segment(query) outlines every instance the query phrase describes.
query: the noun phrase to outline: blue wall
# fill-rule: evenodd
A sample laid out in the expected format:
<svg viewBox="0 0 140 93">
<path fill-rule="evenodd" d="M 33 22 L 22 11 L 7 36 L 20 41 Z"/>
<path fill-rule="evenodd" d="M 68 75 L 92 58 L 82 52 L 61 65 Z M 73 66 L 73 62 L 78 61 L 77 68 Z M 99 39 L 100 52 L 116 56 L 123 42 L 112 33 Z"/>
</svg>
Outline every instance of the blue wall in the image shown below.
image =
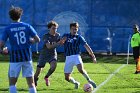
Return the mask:
<svg viewBox="0 0 140 93">
<path fill-rule="evenodd" d="M 48 21 L 53 20 L 54 20 L 59 23 L 59 27 L 58 32 L 60 32 L 62 36 L 64 32 L 69 32 L 69 23 L 74 21 L 78 21 L 80 25 L 80 27 L 79 34 L 83 35 L 93 50 L 97 52 L 105 52 L 122 53 L 127 52 L 128 42 L 129 37 L 132 35 L 132 25 L 136 23 L 139 24 L 140 20 L 140 11 L 139 13 L 140 7 L 140 0 L 0 0 L 0 16 L 1 14 L 0 21 L 0 32 L 1 34 L 3 32 L 3 28 L 9 24 L 10 20 L 8 15 L 8 11 L 11 5 L 18 6 L 22 7 L 24 9 L 24 13 L 22 17 L 22 21 L 29 23 L 36 29 L 41 38 L 43 34 L 47 32 L 47 30 L 46 25 Z M 33 45 L 33 51 L 36 51 L 37 47 L 40 51 L 42 43 L 39 43 L 39 47 L 38 45 Z M 59 53 L 60 52 L 64 51 L 63 50 L 62 48 L 58 48 Z M 82 50 L 85 51 L 84 47 Z"/>
</svg>

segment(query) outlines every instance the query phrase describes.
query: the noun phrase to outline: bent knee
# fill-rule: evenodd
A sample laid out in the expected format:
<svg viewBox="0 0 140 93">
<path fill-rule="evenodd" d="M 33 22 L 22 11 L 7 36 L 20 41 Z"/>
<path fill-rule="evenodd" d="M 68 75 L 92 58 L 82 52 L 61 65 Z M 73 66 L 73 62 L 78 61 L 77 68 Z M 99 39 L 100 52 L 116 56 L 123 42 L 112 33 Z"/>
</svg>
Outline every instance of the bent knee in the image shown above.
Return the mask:
<svg viewBox="0 0 140 93">
<path fill-rule="evenodd" d="M 84 74 L 84 70 L 80 69 L 79 72 L 82 74 Z"/>
<path fill-rule="evenodd" d="M 65 78 L 66 81 L 70 81 L 70 78 L 69 77 L 65 77 Z"/>
</svg>

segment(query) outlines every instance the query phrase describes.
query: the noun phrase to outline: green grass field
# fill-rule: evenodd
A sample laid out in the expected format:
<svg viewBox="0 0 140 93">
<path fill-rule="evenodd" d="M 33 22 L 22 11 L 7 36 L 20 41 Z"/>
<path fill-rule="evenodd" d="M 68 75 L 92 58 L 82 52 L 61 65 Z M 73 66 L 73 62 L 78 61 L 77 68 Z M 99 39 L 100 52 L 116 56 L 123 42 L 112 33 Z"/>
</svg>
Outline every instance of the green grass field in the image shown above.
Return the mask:
<svg viewBox="0 0 140 93">
<path fill-rule="evenodd" d="M 121 65 L 126 64 L 126 57 L 120 57 L 114 56 L 116 57 L 112 57 L 108 56 L 110 57 L 97 57 L 98 63 L 96 64 L 93 63 L 88 60 L 84 61 L 84 66 L 89 75 L 89 76 L 98 84 L 96 85 L 101 87 L 97 89 L 96 93 L 140 93 L 140 74 L 134 74 L 135 70 L 135 64 L 133 63 L 133 59 L 131 56 L 129 62 L 131 63 L 127 65 L 126 65 L 116 73 L 112 74 L 115 70 L 116 71 Z M 81 83 L 80 88 L 77 90 L 74 89 L 74 85 L 69 83 L 64 80 L 64 72 L 63 74 L 64 63 L 62 62 L 58 62 L 58 65 L 56 70 L 50 78 L 51 85 L 48 87 L 46 86 L 43 78 L 47 71 L 49 67 L 49 64 L 46 64 L 46 66 L 42 72 L 39 79 L 37 89 L 38 93 L 84 93 L 83 90 L 83 85 L 87 83 L 87 82 L 83 76 L 77 71 L 76 66 L 72 75 L 75 79 Z M 8 62 L 2 62 L 1 60 L 0 67 L 0 93 L 8 93 L 8 66 L 9 66 Z M 19 93 L 28 93 L 28 88 L 26 83 L 26 79 L 24 77 L 23 79 L 21 75 L 20 76 L 17 83 L 17 88 Z M 100 84 L 108 79 L 111 74 L 113 75 L 112 76 L 106 83 L 101 86 Z M 34 62 L 34 69 L 36 69 L 36 62 Z"/>
</svg>

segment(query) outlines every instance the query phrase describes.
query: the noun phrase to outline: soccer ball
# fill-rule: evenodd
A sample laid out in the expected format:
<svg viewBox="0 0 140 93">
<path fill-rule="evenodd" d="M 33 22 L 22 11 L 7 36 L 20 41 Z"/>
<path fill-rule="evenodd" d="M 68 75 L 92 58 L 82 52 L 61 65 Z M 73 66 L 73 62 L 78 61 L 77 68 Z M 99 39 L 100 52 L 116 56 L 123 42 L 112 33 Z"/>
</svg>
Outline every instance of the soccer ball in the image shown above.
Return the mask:
<svg viewBox="0 0 140 93">
<path fill-rule="evenodd" d="M 85 92 L 89 92 L 93 91 L 93 86 L 92 85 L 88 83 L 89 84 L 85 84 L 83 88 L 83 89 Z"/>
</svg>

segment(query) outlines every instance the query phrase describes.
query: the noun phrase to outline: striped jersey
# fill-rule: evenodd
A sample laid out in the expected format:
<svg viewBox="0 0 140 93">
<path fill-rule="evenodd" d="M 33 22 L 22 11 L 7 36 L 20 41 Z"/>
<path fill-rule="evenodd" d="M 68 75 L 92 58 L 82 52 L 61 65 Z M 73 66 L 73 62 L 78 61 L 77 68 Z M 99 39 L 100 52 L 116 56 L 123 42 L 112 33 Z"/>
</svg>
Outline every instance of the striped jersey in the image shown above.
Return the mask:
<svg viewBox="0 0 140 93">
<path fill-rule="evenodd" d="M 10 62 L 20 62 L 31 61 L 32 59 L 31 44 L 29 39 L 32 37 L 36 36 L 37 34 L 37 33 L 32 26 L 26 23 L 20 22 L 14 22 L 16 23 L 11 23 L 10 25 L 5 28 L 5 30 L 2 35 L 2 41 L 7 42 L 5 41 L 9 40 L 10 46 L 11 47 L 10 50 Z"/>
<path fill-rule="evenodd" d="M 64 44 L 64 50 L 65 56 L 69 56 L 73 55 L 80 54 L 81 50 L 80 52 L 80 46 L 82 45 L 83 46 L 87 43 L 84 38 L 80 35 L 76 34 L 77 35 L 72 35 L 69 33 L 70 34 L 65 34 L 61 37 L 67 37 L 67 39 Z"/>
</svg>

